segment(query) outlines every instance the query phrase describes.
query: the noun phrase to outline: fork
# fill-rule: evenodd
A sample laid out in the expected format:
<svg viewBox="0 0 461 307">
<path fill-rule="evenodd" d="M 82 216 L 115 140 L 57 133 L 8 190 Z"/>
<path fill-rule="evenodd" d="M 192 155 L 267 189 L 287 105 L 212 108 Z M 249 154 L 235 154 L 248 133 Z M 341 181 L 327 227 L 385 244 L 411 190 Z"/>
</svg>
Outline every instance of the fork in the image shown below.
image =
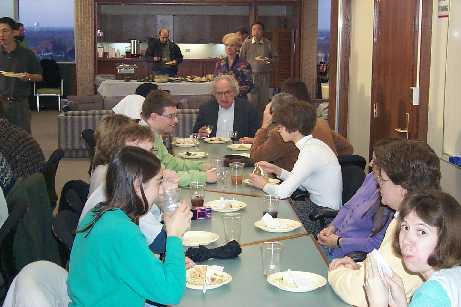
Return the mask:
<svg viewBox="0 0 461 307">
<path fill-rule="evenodd" d="M 202 290 L 202 292 L 205 296 L 207 289 L 207 275 L 208 267 L 207 265 L 205 269 L 204 280 Z"/>
</svg>

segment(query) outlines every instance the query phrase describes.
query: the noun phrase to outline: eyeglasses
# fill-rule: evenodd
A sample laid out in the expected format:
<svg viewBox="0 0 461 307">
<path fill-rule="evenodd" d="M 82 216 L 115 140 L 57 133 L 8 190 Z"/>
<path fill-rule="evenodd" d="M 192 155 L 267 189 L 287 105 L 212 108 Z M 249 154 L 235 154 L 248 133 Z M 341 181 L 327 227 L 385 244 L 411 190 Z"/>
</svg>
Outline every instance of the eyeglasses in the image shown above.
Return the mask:
<svg viewBox="0 0 461 307">
<path fill-rule="evenodd" d="M 385 179 L 380 175 L 378 175 L 377 178 L 378 183 L 381 185 L 385 184 L 386 183 L 391 181 L 391 179 Z"/>
<path fill-rule="evenodd" d="M 234 93 L 233 92 L 229 90 L 228 91 L 222 92 L 216 92 L 215 94 L 217 97 L 230 96 Z"/>
<path fill-rule="evenodd" d="M 171 120 L 173 120 L 177 118 L 177 113 L 173 113 L 169 114 L 161 114 L 161 116 L 167 118 Z"/>
</svg>

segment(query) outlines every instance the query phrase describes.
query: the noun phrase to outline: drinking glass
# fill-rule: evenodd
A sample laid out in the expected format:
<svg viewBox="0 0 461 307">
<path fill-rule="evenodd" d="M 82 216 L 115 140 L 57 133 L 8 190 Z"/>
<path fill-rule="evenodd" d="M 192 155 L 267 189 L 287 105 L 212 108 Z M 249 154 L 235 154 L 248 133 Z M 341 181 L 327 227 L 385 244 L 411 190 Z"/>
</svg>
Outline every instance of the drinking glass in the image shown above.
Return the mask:
<svg viewBox="0 0 461 307">
<path fill-rule="evenodd" d="M 244 163 L 240 162 L 233 162 L 229 164 L 229 165 L 231 172 L 231 183 L 234 185 L 238 185 L 242 184 L 243 178 L 243 173 Z"/>
<path fill-rule="evenodd" d="M 200 141 L 200 137 L 199 133 L 192 133 L 190 136 L 190 137 L 193 141 L 195 146 L 198 146 L 200 142 L 199 139 Z"/>
<path fill-rule="evenodd" d="M 207 137 L 211 137 L 210 136 L 214 128 L 213 125 L 207 125 L 206 127 Z"/>
<path fill-rule="evenodd" d="M 232 141 L 232 143 L 236 144 L 239 143 L 239 136 L 238 131 L 232 131 L 229 136 Z"/>
<path fill-rule="evenodd" d="M 241 231 L 241 217 L 240 213 L 227 213 L 222 216 L 222 217 L 224 228 L 225 239 L 226 243 L 233 240 L 238 241 L 240 241 Z"/>
<path fill-rule="evenodd" d="M 192 207 L 203 207 L 204 201 L 204 184 L 198 181 L 191 181 L 189 186 L 190 188 L 191 203 Z"/>
<path fill-rule="evenodd" d="M 265 196 L 265 207 L 263 213 L 263 215 L 267 213 L 271 215 L 273 218 L 277 218 L 278 214 L 279 203 L 279 199 L 278 197 L 267 194 Z"/>
<path fill-rule="evenodd" d="M 174 213 L 181 203 L 180 191 L 177 187 L 171 188 L 163 187 L 162 200 L 161 204 L 162 202 L 161 208 L 163 212 L 168 213 Z"/>
<path fill-rule="evenodd" d="M 283 245 L 279 242 L 264 242 L 260 247 L 263 272 L 266 277 L 274 273 L 280 272 L 281 257 L 283 249 Z"/>
</svg>

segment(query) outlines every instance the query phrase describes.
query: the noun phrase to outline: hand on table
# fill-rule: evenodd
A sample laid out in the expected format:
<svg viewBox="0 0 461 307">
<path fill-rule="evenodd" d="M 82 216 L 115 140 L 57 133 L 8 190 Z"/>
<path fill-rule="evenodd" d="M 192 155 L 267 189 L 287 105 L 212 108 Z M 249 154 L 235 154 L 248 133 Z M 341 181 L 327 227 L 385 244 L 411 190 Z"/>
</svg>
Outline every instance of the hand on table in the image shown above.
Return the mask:
<svg viewBox="0 0 461 307">
<path fill-rule="evenodd" d="M 251 185 L 260 189 L 263 189 L 264 187 L 268 182 L 268 181 L 265 177 L 254 174 L 252 174 L 251 173 L 250 178 Z"/>
<path fill-rule="evenodd" d="M 207 179 L 207 183 L 213 183 L 217 182 L 217 172 L 216 168 L 211 168 L 206 171 Z"/>
<path fill-rule="evenodd" d="M 335 233 L 331 234 L 319 233 L 318 238 L 318 240 L 319 244 L 330 247 L 331 248 L 335 248 L 337 247 L 337 243 L 338 237 Z"/>
<path fill-rule="evenodd" d="M 246 137 L 241 138 L 239 139 L 239 143 L 244 144 L 253 144 L 254 140 L 254 138 Z"/>
<path fill-rule="evenodd" d="M 345 267 L 353 270 L 357 270 L 361 267 L 356 263 L 350 257 L 346 256 L 346 257 L 334 259 L 330 264 L 329 266 L 329 270 L 331 271 L 341 267 Z"/>
</svg>

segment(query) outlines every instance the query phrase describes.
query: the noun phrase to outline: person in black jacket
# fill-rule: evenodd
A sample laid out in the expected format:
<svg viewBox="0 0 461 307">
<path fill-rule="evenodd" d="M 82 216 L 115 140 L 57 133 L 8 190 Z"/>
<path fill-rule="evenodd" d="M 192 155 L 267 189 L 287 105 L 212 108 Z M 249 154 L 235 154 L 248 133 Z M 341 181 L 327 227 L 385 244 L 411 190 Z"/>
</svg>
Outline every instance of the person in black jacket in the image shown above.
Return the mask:
<svg viewBox="0 0 461 307">
<path fill-rule="evenodd" d="M 146 51 L 145 56 L 150 59 L 152 56 L 153 64 L 152 70 L 154 74 L 164 74 L 172 76 L 177 75 L 178 65 L 182 62 L 183 58 L 181 51 L 177 44 L 169 40 L 169 30 L 165 28 L 161 28 L 159 32 L 159 38 L 154 38 L 150 39 L 148 43 L 148 47 Z"/>
<path fill-rule="evenodd" d="M 260 125 L 259 117 L 255 108 L 249 104 L 247 100 L 243 98 L 237 97 L 239 93 L 239 87 L 238 83 L 232 75 L 221 75 L 214 79 L 212 91 L 214 98 L 200 107 L 199 114 L 193 129 L 194 133 L 198 133 L 202 137 L 213 136 L 224 137 L 236 137 L 231 134 L 236 131 L 238 138 L 249 137 L 253 137 Z M 211 127 L 211 132 L 207 129 Z"/>
</svg>

